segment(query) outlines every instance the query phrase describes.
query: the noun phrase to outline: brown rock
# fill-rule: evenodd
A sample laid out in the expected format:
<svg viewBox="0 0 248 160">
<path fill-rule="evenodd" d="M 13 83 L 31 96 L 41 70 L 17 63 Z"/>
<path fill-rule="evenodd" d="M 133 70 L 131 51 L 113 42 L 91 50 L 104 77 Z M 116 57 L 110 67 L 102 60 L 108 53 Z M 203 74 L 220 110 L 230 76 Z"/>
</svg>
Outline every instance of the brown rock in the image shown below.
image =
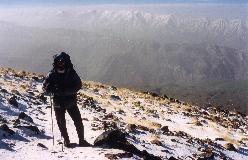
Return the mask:
<svg viewBox="0 0 248 160">
<path fill-rule="evenodd" d="M 135 124 L 128 124 L 126 128 L 127 130 L 131 132 L 135 132 L 137 127 Z"/>
<path fill-rule="evenodd" d="M 151 144 L 155 144 L 159 146 L 162 146 L 162 142 L 160 140 L 156 139 L 155 139 L 151 141 Z"/>
<path fill-rule="evenodd" d="M 163 126 L 161 129 L 161 130 L 163 133 L 163 134 L 167 132 L 169 132 L 169 130 L 168 126 Z"/>
<path fill-rule="evenodd" d="M 232 143 L 227 143 L 224 145 L 224 149 L 225 148 L 230 151 L 237 151 L 237 150 Z"/>
<path fill-rule="evenodd" d="M 138 129 L 145 131 L 149 131 L 149 128 L 141 125 L 138 125 L 137 128 Z"/>
</svg>

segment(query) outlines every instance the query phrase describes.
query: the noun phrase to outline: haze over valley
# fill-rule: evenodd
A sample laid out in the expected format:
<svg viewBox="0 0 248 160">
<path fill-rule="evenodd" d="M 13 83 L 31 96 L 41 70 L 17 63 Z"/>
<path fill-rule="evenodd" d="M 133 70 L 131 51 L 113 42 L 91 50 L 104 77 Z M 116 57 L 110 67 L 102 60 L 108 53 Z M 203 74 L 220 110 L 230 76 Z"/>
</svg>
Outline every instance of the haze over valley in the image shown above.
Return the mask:
<svg viewBox="0 0 248 160">
<path fill-rule="evenodd" d="M 55 8 L 51 7 L 6 9 L 0 10 L 0 64 L 5 67 L 9 67 L 42 73 L 49 71 L 52 66 L 52 55 L 64 51 L 70 54 L 76 69 L 84 80 L 98 81 L 123 87 L 134 88 L 138 90 L 147 90 L 173 97 L 203 106 L 211 105 L 247 112 L 248 84 L 248 18 L 243 16 L 232 17 L 197 15 L 180 16 L 182 14 L 155 13 L 147 10 L 125 9 L 127 8 L 117 9 L 104 8 L 66 7 Z"/>
</svg>

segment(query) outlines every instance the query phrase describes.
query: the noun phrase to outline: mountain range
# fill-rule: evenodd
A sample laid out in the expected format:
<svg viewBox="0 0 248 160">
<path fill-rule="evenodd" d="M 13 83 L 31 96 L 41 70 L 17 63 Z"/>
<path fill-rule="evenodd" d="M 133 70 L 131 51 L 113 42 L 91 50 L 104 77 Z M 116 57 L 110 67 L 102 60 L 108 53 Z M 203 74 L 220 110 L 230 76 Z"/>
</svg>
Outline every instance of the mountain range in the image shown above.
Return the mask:
<svg viewBox="0 0 248 160">
<path fill-rule="evenodd" d="M 45 15 L 40 11 L 24 12 L 17 18 L 1 21 L 0 26 L 1 64 L 5 66 L 14 67 L 27 70 L 44 73 L 51 69 L 52 59 L 53 55 L 62 51 L 68 52 L 72 57 L 75 67 L 79 69 L 82 77 L 87 80 L 93 80 L 125 87 L 154 91 L 160 94 L 166 94 L 204 106 L 207 104 L 240 110 L 247 112 L 248 50 L 247 44 L 248 38 L 248 25 L 247 20 L 241 20 L 197 18 L 184 18 L 173 15 L 161 15 L 141 12 L 139 11 L 106 11 L 90 10 L 86 11 L 56 10 L 46 11 Z"/>
</svg>

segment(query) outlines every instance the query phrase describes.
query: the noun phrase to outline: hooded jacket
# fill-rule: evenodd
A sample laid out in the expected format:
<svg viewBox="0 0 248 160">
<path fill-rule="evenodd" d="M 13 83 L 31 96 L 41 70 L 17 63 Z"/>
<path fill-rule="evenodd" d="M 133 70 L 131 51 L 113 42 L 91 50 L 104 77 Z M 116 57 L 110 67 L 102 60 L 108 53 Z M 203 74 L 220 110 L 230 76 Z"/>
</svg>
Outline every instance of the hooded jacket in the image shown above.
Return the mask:
<svg viewBox="0 0 248 160">
<path fill-rule="evenodd" d="M 48 74 L 45 79 L 43 83 L 43 88 L 47 93 L 51 93 L 54 95 L 53 99 L 55 108 L 56 107 L 69 107 L 73 106 L 77 104 L 76 93 L 81 89 L 82 83 L 80 78 L 74 69 L 70 59 L 70 56 L 63 52 L 59 54 L 54 56 L 54 59 L 53 68 Z M 63 73 L 58 73 L 56 69 L 56 63 L 59 59 L 63 59 L 65 63 L 65 72 Z"/>
</svg>

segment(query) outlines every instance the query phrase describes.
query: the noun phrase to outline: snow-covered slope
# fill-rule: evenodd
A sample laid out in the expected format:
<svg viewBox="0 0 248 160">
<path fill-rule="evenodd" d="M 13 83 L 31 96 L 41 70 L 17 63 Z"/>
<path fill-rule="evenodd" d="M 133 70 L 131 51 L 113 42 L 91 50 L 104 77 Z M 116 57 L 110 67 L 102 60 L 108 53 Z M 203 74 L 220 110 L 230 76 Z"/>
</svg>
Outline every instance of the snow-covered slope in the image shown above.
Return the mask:
<svg viewBox="0 0 248 160">
<path fill-rule="evenodd" d="M 173 157 L 179 159 L 194 159 L 208 157 L 215 159 L 232 159 L 239 160 L 248 158 L 248 116 L 239 113 L 227 111 L 212 107 L 212 108 L 203 109 L 172 98 L 162 97 L 152 93 L 143 93 L 130 90 L 123 88 L 118 88 L 94 82 L 84 82 L 83 88 L 78 92 L 78 104 L 84 122 L 86 140 L 93 144 L 96 137 L 106 130 L 118 128 L 125 130 L 129 134 L 128 138 L 129 142 L 133 144 L 140 150 L 145 150 L 150 153 L 159 156 L 163 159 L 168 159 Z M 51 127 L 51 110 L 49 97 L 45 97 L 40 96 L 40 89 L 43 76 L 25 72 L 18 72 L 14 70 L 1 68 L 0 73 L 0 150 L 1 159 L 7 160 L 14 159 L 93 159 L 107 159 L 124 152 L 117 149 L 109 149 L 97 147 L 78 147 L 71 149 L 65 148 L 62 152 L 62 146 L 58 144 L 61 139 L 60 134 L 56 125 L 54 127 L 55 144 L 53 147 Z M 67 115 L 67 126 L 71 141 L 77 143 L 77 135 L 72 121 Z M 122 159 L 143 159 L 135 155 L 132 155 Z"/>
</svg>

